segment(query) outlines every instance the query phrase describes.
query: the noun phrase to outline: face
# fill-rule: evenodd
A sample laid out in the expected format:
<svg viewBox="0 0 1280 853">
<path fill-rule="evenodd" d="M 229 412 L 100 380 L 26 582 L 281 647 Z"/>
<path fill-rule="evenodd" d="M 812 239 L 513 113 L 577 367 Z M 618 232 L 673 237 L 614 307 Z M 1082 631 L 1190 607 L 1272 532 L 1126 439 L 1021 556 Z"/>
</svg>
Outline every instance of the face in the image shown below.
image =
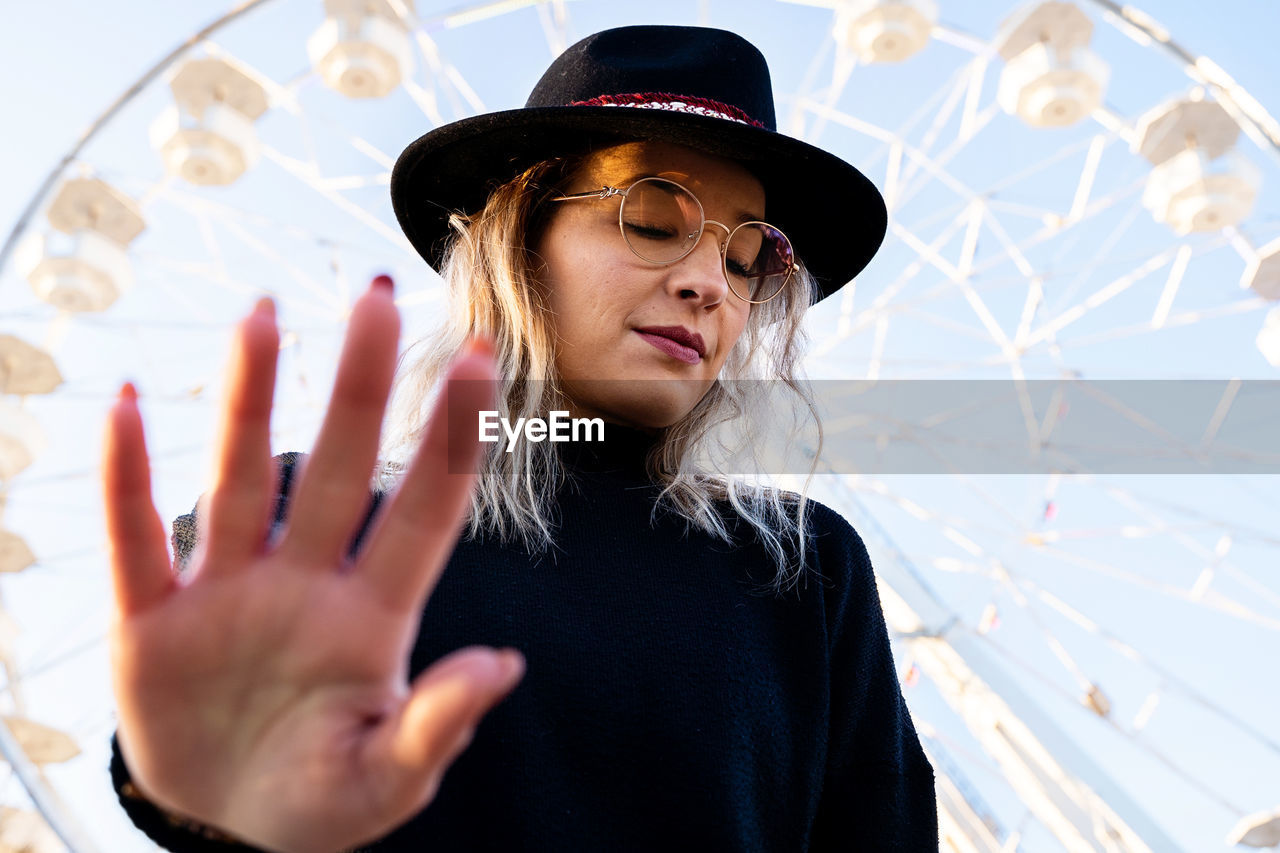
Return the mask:
<svg viewBox="0 0 1280 853">
<path fill-rule="evenodd" d="M 720 248 L 728 234 L 708 223 L 700 241 L 686 257 L 667 266 L 647 262 L 631 252 L 619 228 L 620 197 L 554 202 L 549 222 L 534 247 L 544 265 L 536 272 L 547 291 L 557 343 L 556 368 L 575 416 L 592 417 L 639 428 L 660 428 L 673 424 L 692 410 L 709 390 L 746 325 L 752 305 L 733 295 L 725 276 Z M 669 143 L 631 143 L 594 152 L 566 184 L 566 194 L 598 189 L 605 186 L 624 188 L 647 175 L 671 179 L 691 190 L 701 203 L 706 218 L 733 227 L 741 221 L 764 220 L 764 191 L 758 180 L 736 163 Z M 677 328 L 701 339 L 691 348 L 675 342 L 669 337 Z"/>
</svg>

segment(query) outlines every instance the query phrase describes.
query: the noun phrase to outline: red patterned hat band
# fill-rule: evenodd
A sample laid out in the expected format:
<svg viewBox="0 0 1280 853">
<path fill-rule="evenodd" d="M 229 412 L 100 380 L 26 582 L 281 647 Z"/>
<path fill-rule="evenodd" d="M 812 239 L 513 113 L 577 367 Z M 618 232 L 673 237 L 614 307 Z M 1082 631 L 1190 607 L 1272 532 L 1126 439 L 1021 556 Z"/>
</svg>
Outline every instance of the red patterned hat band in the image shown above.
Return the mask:
<svg viewBox="0 0 1280 853">
<path fill-rule="evenodd" d="M 669 93 L 630 93 L 626 94 L 603 95 L 586 100 L 571 103 L 566 106 L 609 106 L 653 109 L 702 115 L 725 119 L 760 128 L 766 127 L 763 123 L 753 118 L 737 107 L 710 99 Z"/>
</svg>

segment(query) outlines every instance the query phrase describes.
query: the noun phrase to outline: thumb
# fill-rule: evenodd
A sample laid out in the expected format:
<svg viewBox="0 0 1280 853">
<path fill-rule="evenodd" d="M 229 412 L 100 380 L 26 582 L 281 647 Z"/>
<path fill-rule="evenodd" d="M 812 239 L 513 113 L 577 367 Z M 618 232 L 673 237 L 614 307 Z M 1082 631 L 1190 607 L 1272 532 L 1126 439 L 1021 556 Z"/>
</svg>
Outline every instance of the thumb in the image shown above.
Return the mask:
<svg viewBox="0 0 1280 853">
<path fill-rule="evenodd" d="M 414 680 L 409 696 L 396 716 L 382 725 L 368 744 L 366 755 L 384 783 L 387 812 L 403 813 L 403 820 L 417 813 L 433 799 L 445 771 L 468 745 L 482 717 L 514 688 L 524 675 L 524 657 L 514 649 L 498 651 L 484 647 L 466 647 L 441 659 Z"/>
</svg>

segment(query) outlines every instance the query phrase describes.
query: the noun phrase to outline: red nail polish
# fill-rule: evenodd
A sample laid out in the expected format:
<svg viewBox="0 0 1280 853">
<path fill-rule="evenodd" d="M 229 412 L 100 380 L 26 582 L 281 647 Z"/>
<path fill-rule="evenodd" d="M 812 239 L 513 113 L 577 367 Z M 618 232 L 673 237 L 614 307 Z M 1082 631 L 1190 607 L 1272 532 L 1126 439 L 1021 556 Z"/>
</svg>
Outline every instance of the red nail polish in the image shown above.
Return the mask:
<svg viewBox="0 0 1280 853">
<path fill-rule="evenodd" d="M 122 386 L 118 395 L 118 399 L 125 400 L 132 402 L 136 402 L 138 395 L 136 388 L 132 382 L 126 381 Z"/>
<path fill-rule="evenodd" d="M 273 299 L 269 296 L 264 296 L 255 303 L 254 313 L 267 313 L 270 317 L 275 317 L 275 304 Z"/>
<path fill-rule="evenodd" d="M 492 343 L 485 338 L 481 337 L 471 337 L 464 346 L 462 352 L 462 357 L 469 357 L 478 354 L 484 354 L 493 359 L 495 353 Z"/>
<path fill-rule="evenodd" d="M 394 282 L 390 275 L 382 274 L 375 277 L 372 281 L 371 286 L 377 288 L 383 289 L 390 293 L 394 292 Z"/>
</svg>

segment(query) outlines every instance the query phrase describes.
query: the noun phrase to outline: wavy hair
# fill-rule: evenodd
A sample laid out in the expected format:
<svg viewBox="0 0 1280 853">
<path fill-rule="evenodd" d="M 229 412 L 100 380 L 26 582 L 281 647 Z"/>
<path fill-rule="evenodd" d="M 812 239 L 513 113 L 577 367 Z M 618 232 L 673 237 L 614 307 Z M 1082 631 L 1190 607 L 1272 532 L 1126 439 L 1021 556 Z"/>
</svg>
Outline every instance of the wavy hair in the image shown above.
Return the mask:
<svg viewBox="0 0 1280 853">
<path fill-rule="evenodd" d="M 511 422 L 569 408 L 555 371 L 555 340 L 543 286 L 536 275 L 539 261 L 531 250 L 549 221 L 550 200 L 586 159 L 583 155 L 540 162 L 492 191 L 482 209 L 473 215 L 454 214 L 441 273 L 448 289 L 449 309 L 441 327 L 402 353 L 387 423 L 381 443 L 375 486 L 393 488 L 422 438 L 434 398 L 451 362 L 471 335 L 484 334 L 494 342 L 500 385 L 497 404 L 500 416 Z M 794 587 L 806 572 L 807 494 L 818 455 L 798 494 L 769 487 L 746 478 L 721 475 L 697 460 L 751 457 L 750 438 L 779 409 L 768 393 L 778 387 L 792 397 L 791 413 L 807 414 L 821 450 L 822 430 L 813 398 L 799 377 L 799 362 L 807 341 L 800 321 L 819 289 L 801 263 L 783 292 L 770 301 L 752 306 L 747 323 L 711 388 L 686 416 L 663 430 L 645 462 L 648 475 L 663 488 L 652 513 L 664 504 L 691 525 L 733 545 L 729 521 L 734 513 L 750 526 L 778 568 L 767 588 L 777 594 Z M 521 543 L 531 554 L 554 546 L 554 496 L 568 474 L 551 442 L 518 442 L 511 452 L 488 451 L 482 463 L 467 519 L 466 536 L 494 535 L 505 543 Z"/>
</svg>

